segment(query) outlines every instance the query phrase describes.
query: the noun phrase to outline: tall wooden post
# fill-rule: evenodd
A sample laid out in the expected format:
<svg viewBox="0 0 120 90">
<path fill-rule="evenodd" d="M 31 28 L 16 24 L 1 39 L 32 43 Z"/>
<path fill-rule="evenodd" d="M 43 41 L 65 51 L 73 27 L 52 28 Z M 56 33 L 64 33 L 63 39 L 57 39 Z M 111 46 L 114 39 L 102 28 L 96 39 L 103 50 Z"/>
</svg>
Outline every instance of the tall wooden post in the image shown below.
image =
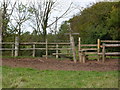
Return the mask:
<svg viewBox="0 0 120 90">
<path fill-rule="evenodd" d="M 70 40 L 72 51 L 73 55 L 73 59 L 76 64 L 76 57 L 75 46 L 74 39 L 72 35 L 79 35 L 79 33 L 72 33 L 71 26 L 70 28 L 70 23 L 68 23 L 69 29 L 69 33 L 65 33 L 65 34 L 70 36 Z"/>
<path fill-rule="evenodd" d="M 105 60 L 105 44 L 103 43 L 102 55 L 103 63 Z"/>
<path fill-rule="evenodd" d="M 71 35 L 71 40 L 70 38 L 71 42 L 71 46 L 72 48 L 73 58 L 74 62 L 76 63 L 76 55 L 75 48 L 74 39 Z"/>
<path fill-rule="evenodd" d="M 15 39 L 15 57 L 17 57 L 19 52 L 19 38 L 17 36 Z"/>
<path fill-rule="evenodd" d="M 98 39 L 97 42 L 98 43 L 97 47 L 98 59 L 97 59 L 99 62 L 100 58 L 100 54 L 99 56 L 100 50 L 100 39 Z"/>
<path fill-rule="evenodd" d="M 58 44 L 56 44 L 56 58 L 58 58 Z"/>
<path fill-rule="evenodd" d="M 48 40 L 46 38 L 46 59 L 48 59 Z"/>
<path fill-rule="evenodd" d="M 33 55 L 31 56 L 35 57 L 35 44 L 33 44 Z"/>
<path fill-rule="evenodd" d="M 82 62 L 81 53 L 80 54 L 81 46 L 81 38 L 79 36 L 78 43 L 78 50 L 79 58 L 79 62 Z"/>
</svg>

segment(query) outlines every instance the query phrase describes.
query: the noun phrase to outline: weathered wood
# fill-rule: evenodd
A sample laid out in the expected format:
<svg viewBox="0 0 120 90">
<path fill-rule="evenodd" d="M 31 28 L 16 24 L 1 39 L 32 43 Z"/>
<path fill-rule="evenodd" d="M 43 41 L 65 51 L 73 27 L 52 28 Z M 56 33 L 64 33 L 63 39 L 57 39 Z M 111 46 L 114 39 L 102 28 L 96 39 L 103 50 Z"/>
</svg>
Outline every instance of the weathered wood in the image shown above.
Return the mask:
<svg viewBox="0 0 120 90">
<path fill-rule="evenodd" d="M 78 48 L 79 60 L 80 64 L 82 62 L 82 58 L 80 57 L 82 57 L 80 52 L 79 52 L 81 49 L 81 38 L 79 36 L 78 43 Z"/>
<path fill-rule="evenodd" d="M 17 36 L 15 39 L 15 57 L 19 56 L 18 55 L 19 47 L 19 38 Z"/>
<path fill-rule="evenodd" d="M 48 40 L 46 38 L 46 59 L 48 59 Z"/>
<path fill-rule="evenodd" d="M 48 50 L 71 50 L 71 48 L 57 48 L 59 49 L 53 48 L 48 48 Z M 33 48 L 20 48 L 20 50 L 33 50 Z M 46 48 L 35 48 L 35 50 L 46 50 Z M 7 48 L 6 47 L 6 49 L 7 49 Z M 10 50 L 11 50 L 11 49 L 10 48 Z"/>
<path fill-rule="evenodd" d="M 56 58 L 58 58 L 58 43 L 56 46 Z"/>
<path fill-rule="evenodd" d="M 98 49 L 96 48 L 84 48 L 81 50 L 90 51 L 92 50 L 93 51 Z"/>
<path fill-rule="evenodd" d="M 88 54 L 97 54 L 97 52 L 85 52 L 86 56 Z"/>
<path fill-rule="evenodd" d="M 120 41 L 120 40 L 101 40 L 101 42 L 107 43 L 105 42 L 114 43 L 119 43 Z"/>
<path fill-rule="evenodd" d="M 89 46 L 87 47 L 92 46 L 97 46 L 97 44 L 81 44 L 81 48 L 83 46 Z"/>
<path fill-rule="evenodd" d="M 46 45 L 46 42 L 23 42 L 19 44 L 23 45 L 26 44 L 24 45 L 30 44 L 28 45 L 33 44 L 39 44 L 37 45 L 42 44 L 40 45 L 45 44 Z M 70 43 L 65 43 L 61 42 L 63 43 L 47 43 L 49 45 L 57 45 L 55 44 L 62 45 L 70 45 Z M 7 43 L 6 41 L 5 45 Z M 9 44 L 9 43 L 8 42 L 8 44 Z M 12 44 L 12 43 L 11 42 L 11 44 Z"/>
<path fill-rule="evenodd" d="M 103 54 L 102 53 L 103 61 L 104 63 L 105 59 L 105 44 L 103 42 L 103 47 L 102 52 Z"/>
<path fill-rule="evenodd" d="M 74 55 L 71 53 L 51 53 L 54 55 Z"/>
<path fill-rule="evenodd" d="M 0 44 L 16 44 L 13 42 L 3 42 Z"/>
<path fill-rule="evenodd" d="M 120 52 L 108 52 L 104 54 L 107 55 L 117 55 L 115 56 L 120 55 Z"/>
<path fill-rule="evenodd" d="M 47 43 L 50 45 L 50 44 L 53 45 L 51 44 L 55 45 L 53 44 L 64 45 L 70 45 L 70 43 Z"/>
<path fill-rule="evenodd" d="M 33 50 L 31 51 L 35 50 L 32 48 L 20 48 L 20 50 Z M 37 50 L 45 50 L 45 48 L 35 48 L 36 51 Z"/>
<path fill-rule="evenodd" d="M 46 44 L 46 42 L 23 42 L 19 44 L 23 45 L 27 45 L 38 44 L 39 46 L 39 44 L 43 45 L 41 44 Z"/>
<path fill-rule="evenodd" d="M 85 63 L 86 58 L 85 53 L 84 51 L 83 53 L 83 57 L 82 55 L 83 59 L 83 63 Z"/>
<path fill-rule="evenodd" d="M 12 44 L 12 48 L 11 52 L 12 51 L 11 55 L 13 58 L 14 54 L 14 44 Z"/>
<path fill-rule="evenodd" d="M 120 44 L 105 44 L 105 47 L 120 47 Z"/>
<path fill-rule="evenodd" d="M 35 44 L 33 44 L 33 55 L 31 56 L 35 57 Z"/>
<path fill-rule="evenodd" d="M 85 63 L 85 58 L 86 60 L 85 56 L 86 58 L 85 51 L 86 50 L 80 50 L 81 57 L 80 58 L 81 62 L 84 63 Z"/>
<path fill-rule="evenodd" d="M 14 48 L 1 48 L 2 51 L 9 51 L 16 50 Z"/>
<path fill-rule="evenodd" d="M 73 57 L 74 62 L 76 63 L 76 55 L 74 42 L 74 37 L 73 39 L 72 35 L 70 41 L 71 39 L 71 45 L 72 49 Z"/>
<path fill-rule="evenodd" d="M 105 55 L 110 56 L 119 56 L 120 54 L 120 52 L 108 52 L 106 53 L 105 54 Z M 98 53 L 99 55 L 103 55 L 103 53 Z"/>
<path fill-rule="evenodd" d="M 98 46 L 97 44 L 97 53 L 101 53 L 100 52 L 100 39 L 98 39 L 97 42 Z M 97 61 L 101 60 L 100 59 L 100 55 L 98 54 Z"/>
</svg>

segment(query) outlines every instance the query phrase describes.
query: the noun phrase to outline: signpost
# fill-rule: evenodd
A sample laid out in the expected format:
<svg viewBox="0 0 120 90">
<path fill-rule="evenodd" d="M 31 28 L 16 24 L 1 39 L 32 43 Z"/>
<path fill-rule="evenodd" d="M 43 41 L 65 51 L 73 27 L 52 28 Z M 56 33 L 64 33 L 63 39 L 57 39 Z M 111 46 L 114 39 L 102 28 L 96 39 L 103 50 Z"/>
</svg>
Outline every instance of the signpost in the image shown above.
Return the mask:
<svg viewBox="0 0 120 90">
<path fill-rule="evenodd" d="M 74 39 L 72 35 L 79 35 L 79 33 L 72 33 L 71 26 L 70 28 L 70 23 L 68 23 L 69 27 L 69 33 L 65 33 L 65 35 L 69 35 L 70 39 L 71 49 L 72 49 L 73 59 L 76 64 L 76 53 L 75 46 Z"/>
</svg>

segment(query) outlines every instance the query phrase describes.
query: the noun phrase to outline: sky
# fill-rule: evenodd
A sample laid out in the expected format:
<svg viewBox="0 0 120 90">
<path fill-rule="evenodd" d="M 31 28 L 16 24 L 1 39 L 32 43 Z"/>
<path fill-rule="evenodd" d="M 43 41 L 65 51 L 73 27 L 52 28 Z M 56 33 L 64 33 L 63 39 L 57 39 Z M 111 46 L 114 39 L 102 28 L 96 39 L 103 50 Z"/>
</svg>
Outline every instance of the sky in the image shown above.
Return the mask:
<svg viewBox="0 0 120 90">
<path fill-rule="evenodd" d="M 91 5 L 89 4 L 93 5 L 92 4 L 99 1 L 104 1 L 102 0 L 57 0 L 57 4 L 56 8 L 57 10 L 52 12 L 51 17 L 49 20 L 48 24 L 52 23 L 56 18 L 57 17 L 61 16 L 68 8 L 71 2 L 73 3 L 71 9 L 70 11 L 69 9 L 69 11 L 66 16 L 65 16 L 58 20 L 57 26 L 57 30 L 58 30 L 61 24 L 62 23 L 67 20 L 68 20 L 78 13 L 80 13 L 80 9 L 83 9 L 89 6 Z M 20 1 L 24 3 L 28 3 L 28 1 L 30 2 L 31 1 L 36 1 L 34 0 L 20 0 Z M 27 30 L 25 31 L 29 31 L 32 32 L 32 28 L 28 26 L 25 27 L 26 28 L 27 27 Z M 53 25 L 52 29 L 54 29 L 55 25 Z M 50 32 L 49 29 L 48 32 Z M 16 0 L 11 0 L 14 1 Z M 36 0 L 37 1 L 39 0 Z"/>
</svg>

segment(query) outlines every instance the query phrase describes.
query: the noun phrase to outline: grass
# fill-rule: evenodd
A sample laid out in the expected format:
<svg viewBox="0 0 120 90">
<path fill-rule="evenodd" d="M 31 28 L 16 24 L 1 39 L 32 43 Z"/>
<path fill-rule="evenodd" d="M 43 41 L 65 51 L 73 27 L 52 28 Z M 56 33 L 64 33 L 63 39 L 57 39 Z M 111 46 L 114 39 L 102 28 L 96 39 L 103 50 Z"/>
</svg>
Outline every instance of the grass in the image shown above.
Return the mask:
<svg viewBox="0 0 120 90">
<path fill-rule="evenodd" d="M 42 71 L 29 68 L 13 68 L 4 66 L 3 68 L 2 66 L 3 73 L 2 71 L 3 79 L 2 77 L 3 81 L 2 84 L 3 88 L 118 88 L 118 71 L 101 72 L 93 71 L 60 71 L 48 70 L 44 70 Z"/>
</svg>

